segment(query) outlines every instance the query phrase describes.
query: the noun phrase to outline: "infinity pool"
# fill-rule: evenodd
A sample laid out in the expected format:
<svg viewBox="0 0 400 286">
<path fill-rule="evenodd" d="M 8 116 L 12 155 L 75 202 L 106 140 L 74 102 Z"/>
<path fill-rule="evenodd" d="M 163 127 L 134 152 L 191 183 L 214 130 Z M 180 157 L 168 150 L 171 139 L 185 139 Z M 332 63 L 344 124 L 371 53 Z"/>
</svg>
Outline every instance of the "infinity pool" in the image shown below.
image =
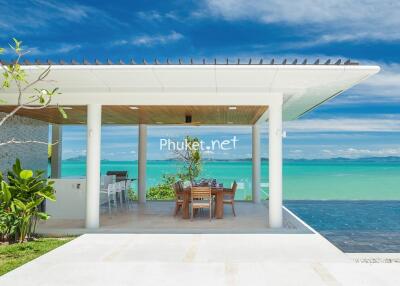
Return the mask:
<svg viewBox="0 0 400 286">
<path fill-rule="evenodd" d="M 400 201 L 300 201 L 290 200 L 283 203 L 287 207 L 327 239 L 343 251 L 352 253 L 357 252 L 381 252 L 383 253 L 400 252 Z"/>
</svg>

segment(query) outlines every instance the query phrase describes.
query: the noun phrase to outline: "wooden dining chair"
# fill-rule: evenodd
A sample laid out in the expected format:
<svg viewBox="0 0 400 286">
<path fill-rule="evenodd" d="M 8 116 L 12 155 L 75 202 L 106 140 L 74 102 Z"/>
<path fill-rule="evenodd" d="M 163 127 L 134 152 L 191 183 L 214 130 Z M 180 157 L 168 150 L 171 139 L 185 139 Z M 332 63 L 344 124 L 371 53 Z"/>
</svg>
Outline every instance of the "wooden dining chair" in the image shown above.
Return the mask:
<svg viewBox="0 0 400 286">
<path fill-rule="evenodd" d="M 175 192 L 175 205 L 174 216 L 176 216 L 181 208 L 183 207 L 184 199 L 184 190 L 182 181 L 177 181 L 179 182 L 174 183 L 173 188 Z"/>
<path fill-rule="evenodd" d="M 232 207 L 232 211 L 234 216 L 236 216 L 234 205 L 235 201 L 235 194 L 237 189 L 237 185 L 236 181 L 234 181 L 231 189 L 225 188 L 224 189 L 224 194 L 223 204 L 230 204 Z"/>
<path fill-rule="evenodd" d="M 212 214 L 212 201 L 211 188 L 207 186 L 208 187 L 192 187 L 191 190 L 191 220 L 193 220 L 194 212 L 195 210 L 200 209 L 208 208 L 209 210 L 209 218 L 211 222 Z"/>
</svg>

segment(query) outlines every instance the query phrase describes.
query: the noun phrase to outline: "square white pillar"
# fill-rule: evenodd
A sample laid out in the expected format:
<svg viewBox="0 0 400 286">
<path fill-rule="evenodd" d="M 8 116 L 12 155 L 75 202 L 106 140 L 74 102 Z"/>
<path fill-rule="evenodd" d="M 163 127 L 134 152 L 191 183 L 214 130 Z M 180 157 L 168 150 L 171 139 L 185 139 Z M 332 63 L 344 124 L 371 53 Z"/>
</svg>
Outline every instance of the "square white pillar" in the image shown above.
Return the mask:
<svg viewBox="0 0 400 286">
<path fill-rule="evenodd" d="M 139 203 L 143 204 L 146 203 L 146 176 L 147 154 L 147 126 L 144 124 L 139 124 L 139 135 L 138 154 L 138 199 Z"/>
<path fill-rule="evenodd" d="M 102 109 L 100 104 L 89 104 L 87 108 L 87 164 L 86 178 L 87 182 L 86 197 L 86 228 L 99 228 L 99 217 L 100 209 L 99 211 L 100 197 L 100 180 L 101 138 L 101 113 Z"/>
<path fill-rule="evenodd" d="M 281 95 L 276 97 L 269 107 L 269 226 L 272 228 L 281 228 L 283 224 L 282 203 L 282 169 L 283 165 L 282 150 L 282 130 L 283 126 L 282 119 L 282 109 L 283 101 Z"/>
<path fill-rule="evenodd" d="M 260 143 L 260 124 L 256 124 L 252 126 L 252 197 L 253 203 L 258 203 L 261 201 L 260 198 L 260 182 L 261 166 Z"/>
<path fill-rule="evenodd" d="M 51 149 L 51 178 L 60 178 L 61 176 L 62 153 L 62 127 L 61 125 L 53 124 L 51 128 L 52 128 Z"/>
</svg>

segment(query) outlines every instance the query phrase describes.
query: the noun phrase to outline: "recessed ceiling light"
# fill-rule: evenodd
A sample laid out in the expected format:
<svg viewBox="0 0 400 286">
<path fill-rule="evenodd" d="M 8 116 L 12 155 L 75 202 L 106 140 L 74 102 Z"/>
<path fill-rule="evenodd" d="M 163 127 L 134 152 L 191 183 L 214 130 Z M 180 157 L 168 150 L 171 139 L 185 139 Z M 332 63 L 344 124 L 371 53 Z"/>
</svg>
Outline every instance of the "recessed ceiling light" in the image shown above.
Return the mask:
<svg viewBox="0 0 400 286">
<path fill-rule="evenodd" d="M 230 105 L 229 110 L 236 110 L 238 108 L 235 106 L 231 106 Z"/>
<path fill-rule="evenodd" d="M 132 110 L 137 110 L 140 108 L 136 106 L 130 106 L 129 108 Z"/>
<path fill-rule="evenodd" d="M 71 107 L 65 106 L 61 106 L 62 109 L 69 110 L 74 109 Z"/>
</svg>

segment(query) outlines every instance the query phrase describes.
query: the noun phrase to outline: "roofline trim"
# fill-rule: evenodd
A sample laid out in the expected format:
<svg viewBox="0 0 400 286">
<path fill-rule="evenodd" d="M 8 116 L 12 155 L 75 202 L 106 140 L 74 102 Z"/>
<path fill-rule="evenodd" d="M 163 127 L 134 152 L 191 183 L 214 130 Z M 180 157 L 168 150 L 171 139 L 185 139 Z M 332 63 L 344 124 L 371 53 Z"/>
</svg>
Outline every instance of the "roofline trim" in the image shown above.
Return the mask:
<svg viewBox="0 0 400 286">
<path fill-rule="evenodd" d="M 127 62 L 120 60 L 113 62 L 108 58 L 104 63 L 97 59 L 91 62 L 85 58 L 81 62 L 74 59 L 68 62 L 64 60 L 53 61 L 51 60 L 43 60 L 37 59 L 32 62 L 26 59 L 19 64 L 24 65 L 183 65 L 187 66 L 194 65 L 262 65 L 294 65 L 305 66 L 315 65 L 322 66 L 326 65 L 330 66 L 351 65 L 359 65 L 359 63 L 349 59 L 345 60 L 341 59 L 334 60 L 328 59 L 322 63 L 319 58 L 314 61 L 309 61 L 305 58 L 302 62 L 296 59 L 290 62 L 286 59 L 278 63 L 273 57 L 271 60 L 267 61 L 262 58 L 257 60 L 251 58 L 247 61 L 241 61 L 241 59 L 231 60 L 227 58 L 223 61 L 219 61 L 216 59 L 209 61 L 203 59 L 197 63 L 191 58 L 187 61 L 180 59 L 174 64 L 168 57 L 165 61 L 161 61 L 156 58 L 151 62 L 144 59 L 138 63 L 133 59 L 131 59 Z M 7 65 L 15 63 L 15 61 L 10 61 L 0 60 L 0 64 Z"/>
</svg>

